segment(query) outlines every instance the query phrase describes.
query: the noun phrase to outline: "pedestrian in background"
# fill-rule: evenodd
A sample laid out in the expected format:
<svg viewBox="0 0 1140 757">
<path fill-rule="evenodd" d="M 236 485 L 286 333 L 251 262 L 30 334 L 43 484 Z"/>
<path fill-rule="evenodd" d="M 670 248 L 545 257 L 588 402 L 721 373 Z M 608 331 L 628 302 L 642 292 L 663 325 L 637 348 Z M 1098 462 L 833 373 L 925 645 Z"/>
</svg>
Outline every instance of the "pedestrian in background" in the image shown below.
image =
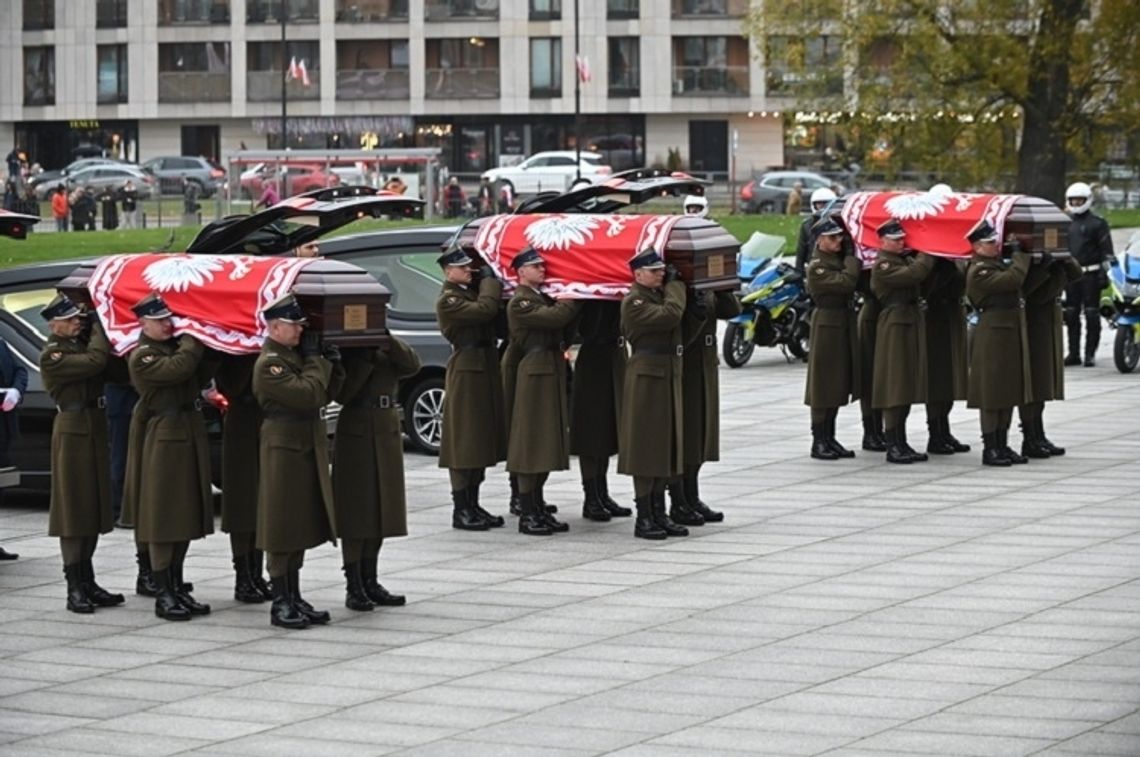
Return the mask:
<svg viewBox="0 0 1140 757">
<path fill-rule="evenodd" d="M 59 184 L 52 193 L 51 202 L 53 217 L 56 223 L 56 231 L 68 232 L 70 208 L 66 189 L 63 184 Z"/>
<path fill-rule="evenodd" d="M 138 192 L 132 180 L 127 179 L 121 193 L 121 201 L 123 224 L 123 228 L 128 229 L 139 228 L 137 213 L 138 213 Z"/>
<path fill-rule="evenodd" d="M 802 191 L 803 187 L 802 182 L 795 182 L 787 200 L 786 207 L 786 215 L 798 216 L 801 213 L 803 201 Z"/>
</svg>

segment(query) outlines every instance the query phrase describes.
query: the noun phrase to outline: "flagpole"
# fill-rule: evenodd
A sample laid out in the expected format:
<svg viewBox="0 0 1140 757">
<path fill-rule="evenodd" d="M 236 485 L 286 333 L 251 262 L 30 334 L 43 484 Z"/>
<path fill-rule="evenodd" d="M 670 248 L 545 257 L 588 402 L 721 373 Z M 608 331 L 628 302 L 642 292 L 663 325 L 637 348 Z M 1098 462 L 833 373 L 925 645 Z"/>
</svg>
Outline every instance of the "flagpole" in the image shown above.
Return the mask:
<svg viewBox="0 0 1140 757">
<path fill-rule="evenodd" d="M 290 72 L 286 41 L 287 28 L 286 21 L 286 5 L 285 0 L 280 0 L 279 8 L 281 25 L 281 51 L 282 67 L 281 90 L 281 150 L 288 148 L 287 139 L 287 84 Z"/>
<path fill-rule="evenodd" d="M 581 63 L 580 54 L 579 15 L 579 0 L 574 0 L 574 26 L 575 68 L 575 116 L 574 123 L 576 147 L 576 180 L 581 179 L 581 137 L 580 114 Z"/>
</svg>

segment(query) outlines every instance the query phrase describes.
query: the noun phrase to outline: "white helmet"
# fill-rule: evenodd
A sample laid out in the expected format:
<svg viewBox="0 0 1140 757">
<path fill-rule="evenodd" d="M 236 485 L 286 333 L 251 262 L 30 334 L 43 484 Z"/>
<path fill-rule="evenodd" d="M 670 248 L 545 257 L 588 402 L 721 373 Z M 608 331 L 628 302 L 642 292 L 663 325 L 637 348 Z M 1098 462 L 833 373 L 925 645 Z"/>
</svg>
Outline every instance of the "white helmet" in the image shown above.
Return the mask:
<svg viewBox="0 0 1140 757">
<path fill-rule="evenodd" d="M 810 198 L 810 204 L 813 212 L 818 210 L 837 199 L 837 196 L 834 191 L 826 187 L 822 187 L 813 191 Z"/>
<path fill-rule="evenodd" d="M 1082 214 L 1090 210 L 1092 193 L 1091 187 L 1087 183 L 1081 182 L 1075 182 L 1069 186 L 1066 192 L 1066 210 L 1073 214 Z"/>
<path fill-rule="evenodd" d="M 706 197 L 699 195 L 687 195 L 683 201 L 683 210 L 684 214 L 689 216 L 706 217 L 708 213 L 708 202 Z"/>
<path fill-rule="evenodd" d="M 953 194 L 952 188 L 947 183 L 939 183 L 932 186 L 928 191 L 929 194 L 939 196 L 947 196 Z"/>
</svg>

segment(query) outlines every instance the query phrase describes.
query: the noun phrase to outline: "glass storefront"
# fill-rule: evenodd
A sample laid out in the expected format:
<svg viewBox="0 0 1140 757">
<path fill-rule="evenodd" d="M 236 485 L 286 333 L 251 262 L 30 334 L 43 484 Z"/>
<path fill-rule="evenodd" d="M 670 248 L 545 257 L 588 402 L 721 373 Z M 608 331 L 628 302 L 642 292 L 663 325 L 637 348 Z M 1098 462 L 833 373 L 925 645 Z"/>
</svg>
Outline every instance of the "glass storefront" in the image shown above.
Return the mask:
<svg viewBox="0 0 1140 757">
<path fill-rule="evenodd" d="M 15 141 L 24 147 L 31 163 L 38 163 L 46 170 L 57 170 L 65 167 L 74 160 L 85 157 L 111 157 L 131 162 L 137 162 L 139 133 L 138 120 L 91 120 L 81 120 L 16 123 L 15 128 Z"/>
</svg>

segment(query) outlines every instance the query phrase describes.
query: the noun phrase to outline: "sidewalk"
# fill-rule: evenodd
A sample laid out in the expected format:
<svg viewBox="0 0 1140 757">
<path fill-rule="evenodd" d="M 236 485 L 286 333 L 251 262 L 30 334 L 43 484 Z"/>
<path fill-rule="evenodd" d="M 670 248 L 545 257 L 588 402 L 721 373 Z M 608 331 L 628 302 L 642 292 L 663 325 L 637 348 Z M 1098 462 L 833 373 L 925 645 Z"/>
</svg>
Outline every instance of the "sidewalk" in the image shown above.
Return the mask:
<svg viewBox="0 0 1140 757">
<path fill-rule="evenodd" d="M 333 613 L 333 624 L 290 634 L 270 627 L 267 607 L 234 604 L 228 540 L 220 533 L 192 546 L 187 572 L 215 613 L 180 625 L 156 620 L 151 602 L 129 593 L 126 606 L 83 617 L 66 612 L 57 541 L 47 538 L 44 509 L 0 509 L 0 536 L 20 561 L 0 565 L 0 755 L 382 755 L 829 755 L 1140 755 L 1140 435 L 1140 375 L 1120 375 L 1111 366 L 1108 331 L 1098 367 L 1067 370 L 1068 401 L 1048 405 L 1049 435 L 1068 455 L 1007 470 L 981 467 L 976 415 L 956 407 L 955 431 L 975 452 L 907 467 L 885 465 L 881 455 L 860 452 L 854 461 L 827 463 L 809 460 L 808 417 L 802 402 L 804 368 L 767 349 L 738 371 L 722 368 L 722 460 L 704 473 L 703 498 L 729 514 L 724 524 L 699 527 L 689 539 L 635 541 L 629 519 L 601 525 L 581 521 L 576 473 L 555 473 L 547 494 L 571 525 L 569 535 L 525 538 L 510 528 L 478 535 L 450 529 L 446 477 L 431 457 L 407 455 L 411 537 L 393 541 L 381 554 L 383 581 L 409 598 L 409 606 L 357 614 L 344 609 L 339 553 L 329 546 L 311 552 L 302 575 L 307 597 Z M 117 531 L 102 540 L 96 560 L 103 585 L 126 592 L 134 583 L 131 532 Z M 501 469 L 491 475 L 485 498 L 493 511 L 506 511 L 506 481 Z M 859 413 L 847 408 L 839 415 L 841 441 L 859 440 Z M 629 499 L 629 479 L 611 475 L 618 498 Z M 925 439 L 921 410 L 915 409 L 911 437 Z"/>
</svg>

